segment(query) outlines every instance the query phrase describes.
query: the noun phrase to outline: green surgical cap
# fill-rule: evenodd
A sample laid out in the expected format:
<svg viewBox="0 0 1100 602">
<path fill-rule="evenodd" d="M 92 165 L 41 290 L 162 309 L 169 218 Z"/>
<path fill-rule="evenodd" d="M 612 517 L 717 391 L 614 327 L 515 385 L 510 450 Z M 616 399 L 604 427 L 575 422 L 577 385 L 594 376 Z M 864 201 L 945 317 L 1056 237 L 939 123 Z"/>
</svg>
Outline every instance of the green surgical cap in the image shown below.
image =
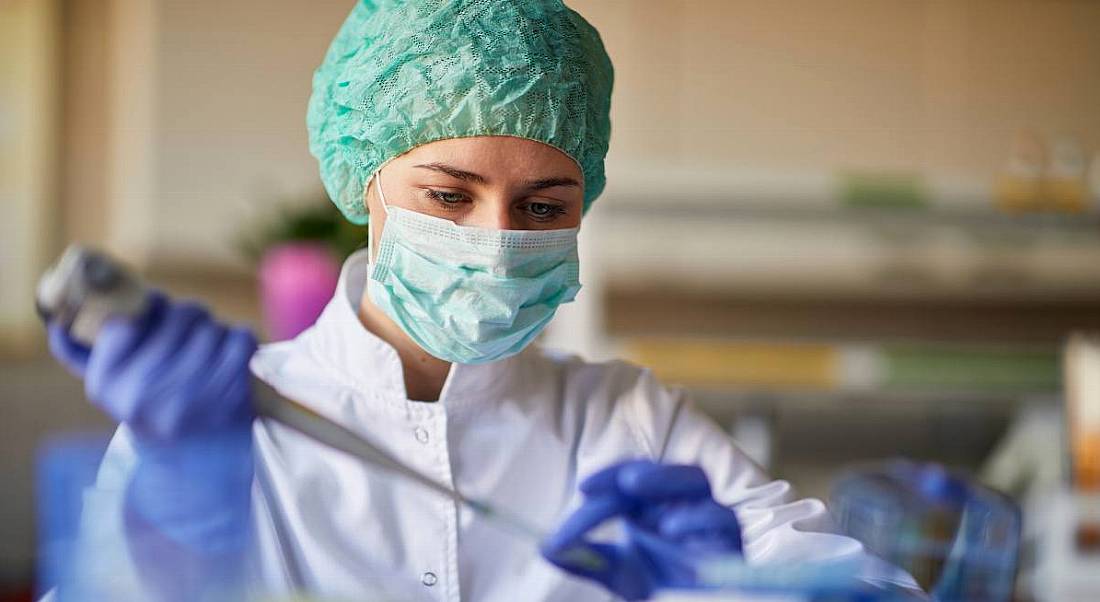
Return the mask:
<svg viewBox="0 0 1100 602">
<path fill-rule="evenodd" d="M 420 145 L 437 140 L 475 136 L 504 135 L 533 139 L 558 148 L 578 162 L 585 179 L 585 210 L 605 186 L 604 160 L 610 137 L 609 109 L 614 72 L 597 30 L 559 0 L 360 0 L 335 37 L 320 67 L 315 71 L 307 118 L 311 153 L 319 160 L 321 178 L 330 197 L 350 221 L 361 225 L 368 220 L 362 189 L 374 172 L 390 159 Z"/>
</svg>

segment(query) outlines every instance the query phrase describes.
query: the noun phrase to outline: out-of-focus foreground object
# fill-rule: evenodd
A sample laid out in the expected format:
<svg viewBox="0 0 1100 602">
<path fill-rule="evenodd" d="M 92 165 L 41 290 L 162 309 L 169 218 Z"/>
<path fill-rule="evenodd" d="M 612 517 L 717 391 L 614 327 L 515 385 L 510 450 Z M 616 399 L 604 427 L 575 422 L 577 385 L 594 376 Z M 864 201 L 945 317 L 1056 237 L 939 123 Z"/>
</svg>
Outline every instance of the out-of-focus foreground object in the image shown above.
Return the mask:
<svg viewBox="0 0 1100 602">
<path fill-rule="evenodd" d="M 1073 470 L 1072 481 L 1075 489 L 1082 492 L 1100 493 L 1100 336 L 1078 334 L 1071 337 L 1066 350 L 1065 361 L 1065 388 Z"/>
<path fill-rule="evenodd" d="M 1070 470 L 1059 487 L 1045 491 L 1033 492 L 1030 501 L 1034 524 L 1030 530 L 1035 540 L 1036 554 L 1033 581 L 1033 594 L 1037 600 L 1062 601 L 1090 600 L 1100 598 L 1100 336 L 1093 334 L 1075 334 L 1069 338 L 1064 357 L 1065 381 L 1065 412 Z"/>
<path fill-rule="evenodd" d="M 1011 599 L 1015 581 L 1021 529 L 1021 517 L 1017 506 L 1007 497 L 948 472 L 938 465 L 898 460 L 851 471 L 838 479 L 831 494 L 831 510 L 840 528 L 847 534 L 863 542 L 871 552 L 910 572 L 922 587 L 944 602 L 981 600 L 987 602 L 1007 601 Z"/>
<path fill-rule="evenodd" d="M 37 450 L 36 475 L 39 545 L 36 599 L 45 596 L 45 602 L 85 602 L 89 601 L 136 602 L 158 601 L 203 602 L 321 602 L 328 599 L 272 590 L 248 568 L 226 562 L 224 566 L 191 563 L 179 553 L 179 541 L 151 523 L 134 520 L 124 503 L 131 482 L 115 466 L 104 469 L 101 464 L 108 441 L 106 435 L 68 434 L 51 437 Z M 196 475 L 225 463 L 224 445 L 236 445 L 235 439 L 201 437 L 180 441 L 176 447 L 186 458 L 185 470 Z M 375 572 L 371 587 L 362 591 L 362 599 L 394 601 L 421 600 L 421 592 L 394 574 Z M 174 494 L 195 496 L 195 492 L 182 486 Z M 182 591 L 202 591 L 202 595 L 191 599 Z M 210 521 L 225 518 L 212 515 Z M 246 532 L 250 525 L 240 525 Z"/>
<path fill-rule="evenodd" d="M 701 584 L 706 584 L 707 589 L 668 589 L 659 591 L 652 599 L 656 602 L 910 602 L 926 599 L 915 591 L 894 589 L 878 589 L 853 577 L 860 569 L 859 563 L 843 561 L 774 565 L 760 565 L 747 562 L 741 557 L 730 556 L 708 562 L 701 567 L 698 578 Z"/>
<path fill-rule="evenodd" d="M 54 266 L 43 275 L 36 290 L 36 308 L 45 322 L 55 320 L 79 342 L 90 346 L 107 318 L 111 316 L 135 316 L 141 313 L 146 297 L 146 289 L 135 277 L 108 256 L 80 245 L 70 245 Z"/>
<path fill-rule="evenodd" d="M 170 452 L 173 465 L 168 472 L 162 467 L 152 468 L 173 479 L 151 492 L 113 467 L 100 468 L 108 437 L 86 434 L 52 436 L 39 450 L 37 464 L 39 549 L 38 560 L 38 594 L 57 602 L 162 600 L 166 602 L 240 600 L 247 585 L 242 543 L 250 536 L 251 523 L 224 509 L 222 486 L 225 472 L 240 472 L 227 457 L 227 447 L 240 447 L 240 436 L 203 436 L 175 442 L 170 447 L 152 453 Z M 154 503 L 159 509 L 136 499 L 150 494 L 171 497 L 167 504 Z M 182 507 L 188 512 L 203 508 L 202 519 L 177 514 Z M 150 463 L 140 461 L 137 471 L 148 470 Z"/>
<path fill-rule="evenodd" d="M 71 585 L 89 581 L 86 573 L 105 568 L 110 569 L 110 563 L 125 557 L 119 547 L 99 547 L 96 554 L 88 556 L 101 562 L 96 568 L 78 561 L 82 515 L 92 517 L 91 506 L 95 503 L 93 499 L 85 497 L 84 492 L 95 483 L 96 471 L 108 442 L 106 437 L 85 436 L 55 439 L 44 444 L 40 450 L 36 467 L 39 547 L 38 556 L 38 596 L 46 595 L 48 591 L 57 588 L 54 594 L 59 600 L 72 599 L 66 597 L 70 591 L 75 595 L 84 588 L 69 589 Z M 106 528 L 109 513 L 99 512 L 94 523 Z M 110 515 L 115 527 L 121 532 L 121 515 L 116 513 Z M 116 588 L 134 587 L 134 584 L 122 584 L 121 579 L 114 582 Z M 114 569 L 114 574 L 120 577 L 125 573 Z M 119 596 L 112 599 L 133 599 L 128 596 Z"/>
</svg>

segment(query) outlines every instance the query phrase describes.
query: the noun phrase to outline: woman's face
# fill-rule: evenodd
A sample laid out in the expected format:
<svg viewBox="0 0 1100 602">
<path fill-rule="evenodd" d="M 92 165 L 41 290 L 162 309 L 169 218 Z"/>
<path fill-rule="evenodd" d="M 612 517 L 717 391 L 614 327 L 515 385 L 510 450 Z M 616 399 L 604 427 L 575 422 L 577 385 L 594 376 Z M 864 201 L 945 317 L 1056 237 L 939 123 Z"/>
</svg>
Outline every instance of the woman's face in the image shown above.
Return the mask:
<svg viewBox="0 0 1100 602">
<path fill-rule="evenodd" d="M 482 136 L 438 141 L 420 146 L 388 162 L 380 172 L 386 202 L 390 205 L 446 219 L 458 224 L 494 229 L 535 230 L 571 228 L 580 225 L 584 199 L 583 178 L 578 165 L 564 153 L 548 145 L 522 138 L 495 136 Z M 366 201 L 373 227 L 372 248 L 378 248 L 378 238 L 384 228 L 385 213 L 377 193 L 377 183 L 373 181 L 366 192 Z"/>
</svg>

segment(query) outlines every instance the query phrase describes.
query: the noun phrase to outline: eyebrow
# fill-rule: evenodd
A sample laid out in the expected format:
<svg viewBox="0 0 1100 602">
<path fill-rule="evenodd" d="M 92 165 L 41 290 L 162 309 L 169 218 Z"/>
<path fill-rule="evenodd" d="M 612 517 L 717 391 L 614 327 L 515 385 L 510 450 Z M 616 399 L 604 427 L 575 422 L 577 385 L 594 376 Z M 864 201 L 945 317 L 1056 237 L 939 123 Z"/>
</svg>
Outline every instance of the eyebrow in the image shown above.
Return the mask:
<svg viewBox="0 0 1100 602">
<path fill-rule="evenodd" d="M 445 174 L 454 178 L 483 185 L 487 184 L 488 180 L 482 175 L 472 172 L 466 171 L 444 163 L 434 162 L 425 164 L 418 164 L 413 167 L 434 171 Z M 552 177 L 525 182 L 527 189 L 532 190 L 541 190 L 560 186 L 579 187 L 580 183 L 575 179 L 567 177 Z"/>
<path fill-rule="evenodd" d="M 527 182 L 527 188 L 530 190 L 540 190 L 560 186 L 578 187 L 580 186 L 579 182 L 574 179 L 566 177 L 552 177 L 554 178 L 549 178 L 531 181 Z"/>
<path fill-rule="evenodd" d="M 472 172 L 462 170 L 450 165 L 442 163 L 417 164 L 413 167 L 439 172 L 461 180 L 477 183 L 483 185 L 488 183 L 487 179 L 480 175 Z"/>
</svg>

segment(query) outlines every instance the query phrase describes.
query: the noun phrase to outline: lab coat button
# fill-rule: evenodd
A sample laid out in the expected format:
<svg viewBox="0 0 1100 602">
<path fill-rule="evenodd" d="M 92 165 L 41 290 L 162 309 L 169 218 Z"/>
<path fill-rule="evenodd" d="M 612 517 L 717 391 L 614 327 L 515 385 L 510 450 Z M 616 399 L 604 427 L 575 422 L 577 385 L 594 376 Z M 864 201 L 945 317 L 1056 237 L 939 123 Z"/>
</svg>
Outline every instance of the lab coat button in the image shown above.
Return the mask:
<svg viewBox="0 0 1100 602">
<path fill-rule="evenodd" d="M 422 427 L 417 427 L 415 430 L 415 437 L 420 443 L 424 444 L 428 443 L 429 439 L 429 434 L 427 430 Z"/>
<path fill-rule="evenodd" d="M 423 585 L 430 587 L 435 585 L 438 580 L 436 575 L 432 572 L 428 571 L 423 574 L 421 580 Z"/>
</svg>

